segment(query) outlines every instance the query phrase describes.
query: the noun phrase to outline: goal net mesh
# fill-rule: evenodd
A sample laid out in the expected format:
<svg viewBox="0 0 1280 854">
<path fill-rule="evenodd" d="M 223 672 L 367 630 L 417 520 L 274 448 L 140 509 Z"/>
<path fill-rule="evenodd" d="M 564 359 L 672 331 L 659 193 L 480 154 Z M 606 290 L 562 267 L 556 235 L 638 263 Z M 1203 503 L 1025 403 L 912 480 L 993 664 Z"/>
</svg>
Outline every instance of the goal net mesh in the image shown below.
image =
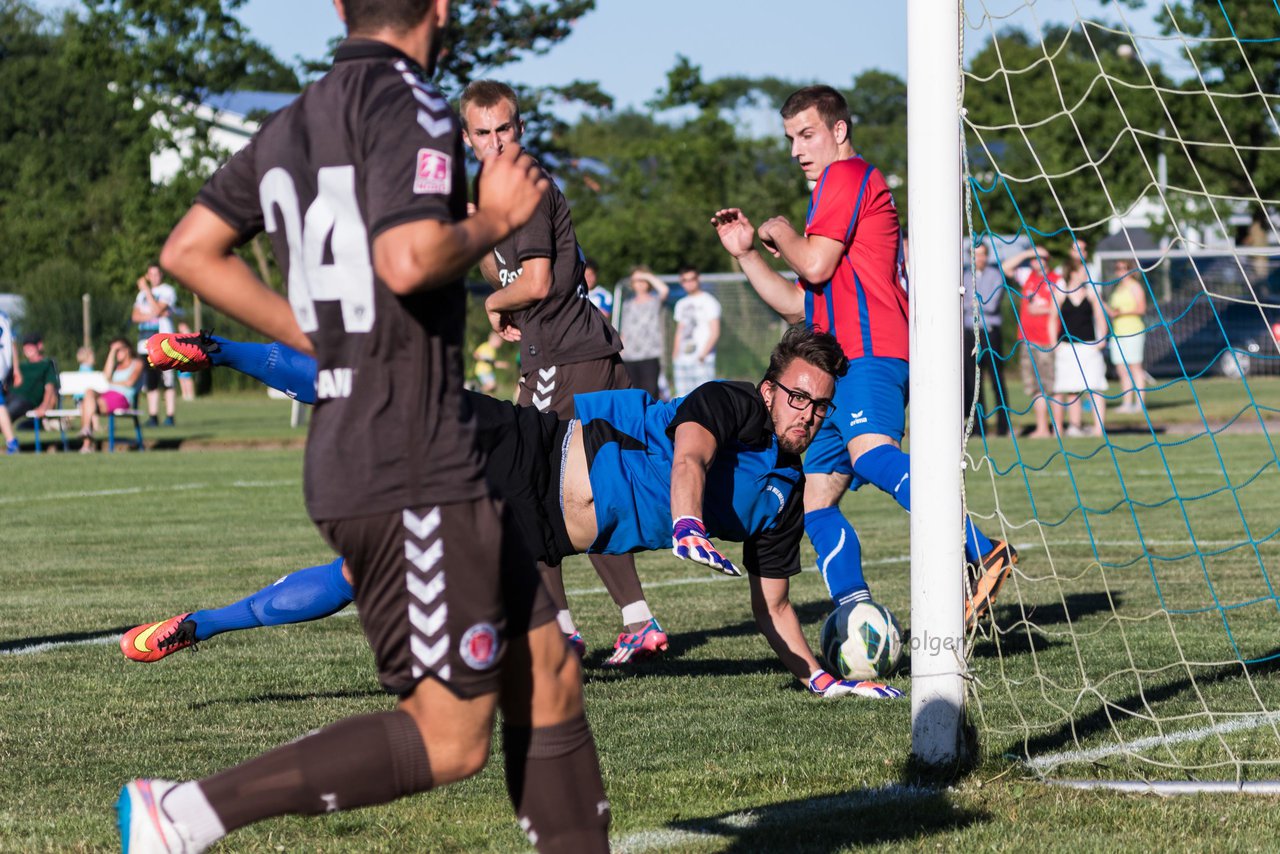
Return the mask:
<svg viewBox="0 0 1280 854">
<path fill-rule="evenodd" d="M 999 314 L 972 310 L 984 397 L 979 396 L 968 423 L 966 505 L 981 527 L 1016 544 L 1021 559 L 990 615 L 969 637 L 970 711 L 988 756 L 1008 755 L 1046 777 L 1234 781 L 1280 777 L 1280 467 L 1274 435 L 1280 422 L 1280 259 L 1276 212 L 1280 190 L 1280 6 L 1273 3 L 1076 4 L 967 0 L 964 15 L 964 137 L 968 247 L 986 246 L 997 271 L 1034 247 L 1046 253 L 1001 273 Z M 1038 277 L 1055 319 L 1091 320 L 1093 299 L 1108 308 L 1101 335 L 1047 339 L 1032 314 Z M 1033 437 L 1038 400 L 1044 402 L 1051 435 Z M 1135 302 L 1146 305 L 1137 322 L 1119 320 Z M 1002 412 L 1013 422 L 1009 436 L 998 435 Z"/>
</svg>

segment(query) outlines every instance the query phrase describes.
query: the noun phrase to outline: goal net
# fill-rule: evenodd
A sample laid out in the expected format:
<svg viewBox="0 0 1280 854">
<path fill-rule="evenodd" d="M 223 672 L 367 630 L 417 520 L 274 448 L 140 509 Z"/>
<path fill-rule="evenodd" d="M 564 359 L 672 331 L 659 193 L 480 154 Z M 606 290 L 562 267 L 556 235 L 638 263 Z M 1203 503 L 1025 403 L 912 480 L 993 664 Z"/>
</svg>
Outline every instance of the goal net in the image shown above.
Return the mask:
<svg viewBox="0 0 1280 854">
<path fill-rule="evenodd" d="M 1079 16 L 1095 4 L 966 0 L 962 16 L 967 253 L 984 244 L 1002 279 L 993 294 L 1000 308 L 971 311 L 985 397 L 979 396 L 969 423 L 965 502 L 982 527 L 1015 543 L 1021 558 L 991 614 L 968 638 L 968 706 L 987 757 L 1009 755 L 1041 776 L 1091 781 L 1156 781 L 1241 787 L 1280 776 L 1280 464 L 1275 442 L 1280 421 L 1280 236 L 1276 229 L 1280 189 L 1280 5 L 1207 2 L 1106 4 L 1092 21 Z M 1042 404 L 1050 436 L 1031 436 Z M 1009 437 L 998 433 L 1002 413 L 1013 422 Z M 1035 305 L 1047 306 L 1052 318 L 1032 314 Z"/>
</svg>

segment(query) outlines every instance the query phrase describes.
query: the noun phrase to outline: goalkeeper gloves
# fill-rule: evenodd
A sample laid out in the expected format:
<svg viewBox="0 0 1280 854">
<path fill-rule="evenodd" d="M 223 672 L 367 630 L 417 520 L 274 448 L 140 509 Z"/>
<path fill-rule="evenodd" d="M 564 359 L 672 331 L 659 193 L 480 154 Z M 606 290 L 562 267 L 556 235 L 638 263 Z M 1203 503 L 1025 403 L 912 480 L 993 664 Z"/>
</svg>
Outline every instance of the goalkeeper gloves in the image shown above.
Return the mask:
<svg viewBox="0 0 1280 854">
<path fill-rule="evenodd" d="M 673 553 L 678 558 L 691 560 L 708 566 L 729 576 L 739 577 L 741 572 L 732 562 L 718 552 L 709 539 L 702 520 L 689 516 L 683 516 L 673 521 L 672 531 Z"/>
<path fill-rule="evenodd" d="M 826 698 L 832 698 L 849 695 L 855 695 L 872 699 L 895 699 L 904 696 L 903 692 L 891 686 L 866 680 L 855 682 L 847 680 L 840 680 L 823 670 L 816 670 L 809 680 L 808 687 L 811 692 Z"/>
</svg>

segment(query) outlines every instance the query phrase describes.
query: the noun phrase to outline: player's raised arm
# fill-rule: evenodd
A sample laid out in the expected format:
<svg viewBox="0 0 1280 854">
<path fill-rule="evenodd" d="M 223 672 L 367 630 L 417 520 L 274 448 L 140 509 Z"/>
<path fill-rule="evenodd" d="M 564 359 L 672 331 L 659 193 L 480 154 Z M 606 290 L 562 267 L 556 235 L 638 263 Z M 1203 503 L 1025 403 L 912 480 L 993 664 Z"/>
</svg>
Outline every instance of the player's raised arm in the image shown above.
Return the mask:
<svg viewBox="0 0 1280 854">
<path fill-rule="evenodd" d="M 176 279 L 210 305 L 267 336 L 308 354 L 314 354 L 311 342 L 299 327 L 287 298 L 267 287 L 233 251 L 243 236 L 210 208 L 197 202 L 172 231 L 162 250 L 159 263 Z"/>
<path fill-rule="evenodd" d="M 549 185 L 549 181 L 537 166 L 536 161 L 517 146 L 508 146 L 503 152 L 490 152 L 484 159 L 478 183 L 476 214 L 458 222 L 423 219 L 390 228 L 375 237 L 373 249 L 375 271 L 393 292 L 403 295 L 456 282 L 496 244 L 529 220 Z"/>
<path fill-rule="evenodd" d="M 804 294 L 796 285 L 773 270 L 754 247 L 755 229 L 742 211 L 736 208 L 718 210 L 711 220 L 724 247 L 736 260 L 752 286 L 763 300 L 790 324 L 804 319 Z"/>
<path fill-rule="evenodd" d="M 717 445 L 714 435 L 703 426 L 694 422 L 683 422 L 676 428 L 671 476 L 671 501 L 673 554 L 708 566 L 727 575 L 737 576 L 741 574 L 736 566 L 719 552 L 710 540 L 702 520 L 703 502 L 707 471 L 715 456 Z"/>
<path fill-rule="evenodd" d="M 801 235 L 784 216 L 776 216 L 763 223 L 760 227 L 758 233 L 764 246 L 787 263 L 790 268 L 807 281 L 813 283 L 823 283 L 830 280 L 845 251 L 845 246 L 840 242 L 821 235 Z"/>
</svg>

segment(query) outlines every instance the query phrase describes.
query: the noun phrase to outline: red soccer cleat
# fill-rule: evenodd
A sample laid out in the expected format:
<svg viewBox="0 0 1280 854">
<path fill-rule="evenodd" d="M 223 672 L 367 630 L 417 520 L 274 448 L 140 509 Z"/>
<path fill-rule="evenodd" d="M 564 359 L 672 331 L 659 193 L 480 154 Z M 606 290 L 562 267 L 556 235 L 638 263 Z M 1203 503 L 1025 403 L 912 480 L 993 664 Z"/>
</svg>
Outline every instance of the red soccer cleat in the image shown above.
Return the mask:
<svg viewBox="0 0 1280 854">
<path fill-rule="evenodd" d="M 219 344 L 211 338 L 209 333 L 202 331 L 198 333 L 158 333 L 148 339 L 146 345 L 148 361 L 152 367 L 163 370 L 175 369 L 186 372 L 207 370 L 212 364 L 209 353 L 219 352 Z"/>
<path fill-rule="evenodd" d="M 174 617 L 153 623 L 138 626 L 125 633 L 120 640 L 121 651 L 129 659 L 141 662 L 154 662 L 182 649 L 195 646 L 195 622 L 188 619 L 189 612 Z"/>
</svg>

